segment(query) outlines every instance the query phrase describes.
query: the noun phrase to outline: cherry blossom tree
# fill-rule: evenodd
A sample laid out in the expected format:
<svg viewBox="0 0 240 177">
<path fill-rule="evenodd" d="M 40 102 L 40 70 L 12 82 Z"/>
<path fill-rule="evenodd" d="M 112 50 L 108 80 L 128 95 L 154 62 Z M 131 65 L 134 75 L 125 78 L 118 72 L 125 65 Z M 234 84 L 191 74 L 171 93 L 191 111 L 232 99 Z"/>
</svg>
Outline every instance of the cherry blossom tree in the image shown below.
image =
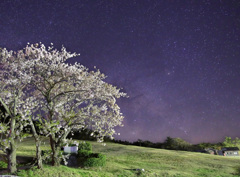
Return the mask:
<svg viewBox="0 0 240 177">
<path fill-rule="evenodd" d="M 123 117 L 119 107 L 116 103 L 116 99 L 127 95 L 114 86 L 103 81 L 106 77 L 99 70 L 93 71 L 88 71 L 88 69 L 79 63 L 71 64 L 67 63 L 67 60 L 78 55 L 79 54 L 67 52 L 63 46 L 60 52 L 51 46 L 47 48 L 42 44 L 37 44 L 35 45 L 28 45 L 25 49 L 25 56 L 28 56 L 29 64 L 29 74 L 31 77 L 31 84 L 35 90 L 33 95 L 37 101 L 38 106 L 33 115 L 41 125 L 42 134 L 50 137 L 50 143 L 52 151 L 52 165 L 56 166 L 60 164 L 59 151 L 62 145 L 67 144 L 66 139 L 67 135 L 73 130 L 80 130 L 83 128 L 90 128 L 97 133 L 98 141 L 102 141 L 103 137 L 107 135 L 111 137 L 115 132 L 114 127 L 123 125 L 122 124 Z"/>
<path fill-rule="evenodd" d="M 69 133 L 74 130 L 80 130 L 84 128 L 90 128 L 97 133 L 92 134 L 101 142 L 106 135 L 111 137 L 115 133 L 114 126 L 121 126 L 123 118 L 120 109 L 116 103 L 116 98 L 127 96 L 119 89 L 103 81 L 106 77 L 99 70 L 93 71 L 88 71 L 88 69 L 78 63 L 72 64 L 66 63 L 69 58 L 77 56 L 77 54 L 68 52 L 63 46 L 60 52 L 51 46 L 47 48 L 42 44 L 36 44 L 34 45 L 27 45 L 24 49 L 17 52 L 9 51 L 5 49 L 1 49 L 0 71 L 1 81 L 0 92 L 0 102 L 4 110 L 4 116 L 10 119 L 1 123 L 0 133 L 6 138 L 0 141 L 2 147 L 7 154 L 9 161 L 9 168 L 11 173 L 16 172 L 16 146 L 15 139 L 17 138 L 21 140 L 23 136 L 22 131 L 23 127 L 27 125 L 31 126 L 36 143 L 36 153 L 38 168 L 42 168 L 41 151 L 40 147 L 41 143 L 40 136 L 36 130 L 36 126 L 33 121 L 37 121 L 42 134 L 50 137 L 50 143 L 52 151 L 52 165 L 60 165 L 59 151 L 61 146 L 67 144 L 66 138 Z"/>
<path fill-rule="evenodd" d="M 16 150 L 17 146 L 16 143 L 16 139 L 21 141 L 24 136 L 22 130 L 26 124 L 26 120 L 22 119 L 20 113 L 23 108 L 25 96 L 24 91 L 26 87 L 30 80 L 29 76 L 22 72 L 25 64 L 21 61 L 23 53 L 21 52 L 15 53 L 12 51 L 8 51 L 5 49 L 1 49 L 0 52 L 0 101 L 2 108 L 2 120 L 0 123 L 0 135 L 1 133 L 0 145 L 1 149 L 7 154 L 8 162 L 8 168 L 10 173 L 15 173 L 17 169 L 16 165 Z"/>
</svg>

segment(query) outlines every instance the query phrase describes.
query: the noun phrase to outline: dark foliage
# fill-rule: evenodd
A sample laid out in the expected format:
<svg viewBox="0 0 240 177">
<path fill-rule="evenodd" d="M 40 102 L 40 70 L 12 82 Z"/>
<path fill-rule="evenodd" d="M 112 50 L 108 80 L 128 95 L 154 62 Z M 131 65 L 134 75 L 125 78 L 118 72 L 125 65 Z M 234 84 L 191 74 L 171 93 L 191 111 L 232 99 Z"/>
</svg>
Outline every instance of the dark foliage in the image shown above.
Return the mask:
<svg viewBox="0 0 240 177">
<path fill-rule="evenodd" d="M 195 145 L 192 146 L 193 152 L 194 150 L 205 149 L 210 148 L 218 150 L 221 150 L 222 147 L 224 147 L 223 143 L 220 142 L 215 144 L 213 143 L 202 143 Z"/>
<path fill-rule="evenodd" d="M 96 141 L 97 139 L 98 138 L 94 137 L 98 135 L 98 133 L 96 132 L 94 132 L 90 129 L 81 129 L 80 131 L 78 130 L 73 130 L 67 137 L 68 139 L 72 138 L 73 139 L 83 140 Z M 107 142 L 112 142 L 111 138 L 109 137 L 104 137 L 104 141 Z M 92 135 L 90 134 L 94 134 L 95 136 L 90 136 Z"/>
<path fill-rule="evenodd" d="M 6 116 L 7 111 L 5 109 L 1 103 L 0 104 L 0 122 L 3 123 L 7 123 L 5 124 L 9 123 L 10 119 L 10 117 L 8 116 Z"/>
<path fill-rule="evenodd" d="M 159 142 L 155 143 L 148 141 L 144 141 L 140 139 L 136 140 L 138 141 L 133 142 L 118 140 L 113 140 L 113 142 L 120 144 L 128 145 L 132 145 L 146 147 L 158 148 L 163 149 L 176 150 L 191 151 L 195 151 L 199 152 L 207 148 L 220 149 L 223 147 L 223 143 L 218 143 L 214 144 L 210 143 L 202 143 L 194 145 L 193 145 L 180 138 L 175 138 L 167 137 L 165 141 L 163 143 Z"/>
<path fill-rule="evenodd" d="M 89 129 L 82 129 L 79 131 L 72 131 L 67 137 L 68 139 L 72 138 L 73 139 L 84 140 L 88 140 L 92 141 L 97 139 L 96 138 L 92 136 L 91 137 L 91 133 L 94 133 Z"/>
</svg>

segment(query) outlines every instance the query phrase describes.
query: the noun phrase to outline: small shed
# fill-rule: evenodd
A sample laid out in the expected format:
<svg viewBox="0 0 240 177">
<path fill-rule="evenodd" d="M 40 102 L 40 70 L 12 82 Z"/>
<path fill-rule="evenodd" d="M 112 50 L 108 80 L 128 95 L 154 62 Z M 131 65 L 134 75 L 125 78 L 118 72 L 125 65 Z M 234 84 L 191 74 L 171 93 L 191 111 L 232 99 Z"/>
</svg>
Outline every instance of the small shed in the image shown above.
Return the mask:
<svg viewBox="0 0 240 177">
<path fill-rule="evenodd" d="M 239 148 L 237 147 L 224 147 L 226 148 L 222 148 L 222 152 L 224 156 L 239 156 Z"/>
<path fill-rule="evenodd" d="M 63 149 L 64 153 L 70 154 L 74 153 L 77 154 L 78 152 L 78 144 L 73 144 L 69 146 L 64 146 Z"/>
</svg>

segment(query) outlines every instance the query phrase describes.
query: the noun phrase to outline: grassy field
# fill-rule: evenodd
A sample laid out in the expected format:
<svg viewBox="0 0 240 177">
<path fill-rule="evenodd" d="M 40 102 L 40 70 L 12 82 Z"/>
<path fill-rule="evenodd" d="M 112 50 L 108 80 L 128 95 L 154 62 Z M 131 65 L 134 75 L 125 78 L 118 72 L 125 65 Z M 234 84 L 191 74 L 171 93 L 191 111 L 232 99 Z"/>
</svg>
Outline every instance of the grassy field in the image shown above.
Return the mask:
<svg viewBox="0 0 240 177">
<path fill-rule="evenodd" d="M 157 176 L 161 177 L 168 176 L 179 176 L 188 177 L 186 176 L 223 177 L 240 176 L 240 157 L 226 157 L 181 151 L 174 151 L 141 147 L 121 145 L 119 144 L 109 143 L 105 146 L 99 143 L 91 142 L 94 152 L 100 152 L 107 155 L 107 163 L 105 167 L 91 168 L 72 168 L 64 166 L 56 167 L 45 165 L 43 170 L 22 170 L 17 174 L 20 176 L 59 177 L 96 176 L 103 176 L 101 177 L 112 176 L 126 177 L 133 176 Z M 29 138 L 20 144 L 16 155 L 29 157 L 35 155 L 35 148 L 33 138 Z M 42 147 L 43 151 L 49 149 L 48 140 Z"/>
</svg>

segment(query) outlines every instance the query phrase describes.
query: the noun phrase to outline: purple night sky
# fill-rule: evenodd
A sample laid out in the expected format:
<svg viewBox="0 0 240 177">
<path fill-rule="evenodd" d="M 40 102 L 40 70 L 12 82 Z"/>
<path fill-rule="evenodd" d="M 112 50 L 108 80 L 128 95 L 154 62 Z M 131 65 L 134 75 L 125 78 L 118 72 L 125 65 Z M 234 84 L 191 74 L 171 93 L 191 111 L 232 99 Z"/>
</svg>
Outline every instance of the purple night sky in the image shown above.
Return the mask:
<svg viewBox="0 0 240 177">
<path fill-rule="evenodd" d="M 191 143 L 223 141 L 225 136 L 240 137 L 240 0 L 234 0 L 119 0 L 113 1 L 107 0 L 0 0 L 0 47 L 4 47 L 10 50 L 16 50 L 24 48 L 28 42 L 32 43 L 41 42 L 46 45 L 50 45 L 51 41 L 59 50 L 63 44 L 70 51 L 82 54 L 70 61 L 77 61 L 91 69 L 95 66 L 108 76 L 106 81 L 119 87 L 130 96 L 117 101 L 125 117 L 124 126 L 116 129 L 121 135 L 115 138 L 134 142 L 138 139 L 160 142 L 165 140 L 167 136 L 182 138 Z"/>
</svg>

